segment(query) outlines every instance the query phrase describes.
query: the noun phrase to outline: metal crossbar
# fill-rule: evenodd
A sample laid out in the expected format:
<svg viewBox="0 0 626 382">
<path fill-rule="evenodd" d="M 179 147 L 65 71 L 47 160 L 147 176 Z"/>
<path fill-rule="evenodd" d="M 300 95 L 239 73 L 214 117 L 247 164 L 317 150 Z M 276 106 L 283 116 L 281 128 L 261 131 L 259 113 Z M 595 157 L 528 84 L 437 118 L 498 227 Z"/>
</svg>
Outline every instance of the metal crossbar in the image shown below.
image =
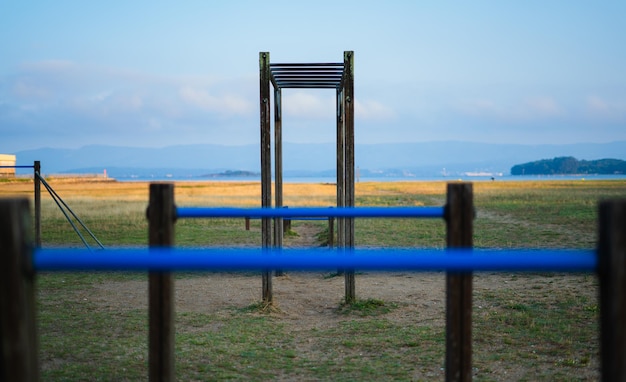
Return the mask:
<svg viewBox="0 0 626 382">
<path fill-rule="evenodd" d="M 291 64 L 270 64 L 270 70 L 271 80 L 277 88 L 337 88 L 341 85 L 344 75 L 344 63 L 293 63 Z"/>
<path fill-rule="evenodd" d="M 179 207 L 176 211 L 177 218 L 211 218 L 226 217 L 235 218 L 239 217 L 260 218 L 275 218 L 322 217 L 363 218 L 444 218 L 445 207 L 353 207 L 331 208 L 324 207 L 316 208 L 233 208 L 183 207 Z"/>
<path fill-rule="evenodd" d="M 93 252 L 79 249 L 38 249 L 34 255 L 34 267 L 39 271 L 66 271 L 70 270 L 93 271 L 149 271 L 250 270 L 265 269 L 316 270 L 344 268 L 378 271 L 528 271 L 591 272 L 597 269 L 597 257 L 594 250 L 538 250 L 448 249 L 339 249 L 335 250 L 321 249 L 266 249 L 244 248 L 144 248 L 140 249 L 110 249 Z"/>
</svg>

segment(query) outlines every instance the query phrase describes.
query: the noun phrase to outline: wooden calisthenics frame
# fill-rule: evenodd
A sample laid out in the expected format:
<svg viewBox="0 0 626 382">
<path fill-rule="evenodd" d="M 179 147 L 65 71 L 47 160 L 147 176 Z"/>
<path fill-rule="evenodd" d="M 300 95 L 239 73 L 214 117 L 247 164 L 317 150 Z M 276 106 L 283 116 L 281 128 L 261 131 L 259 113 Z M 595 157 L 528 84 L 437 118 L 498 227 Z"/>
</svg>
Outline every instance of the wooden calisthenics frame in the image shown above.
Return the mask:
<svg viewBox="0 0 626 382">
<path fill-rule="evenodd" d="M 271 124 L 270 82 L 273 88 L 274 110 L 274 154 L 275 158 L 274 173 L 274 207 L 283 207 L 282 143 L 282 89 L 290 88 L 313 89 L 335 89 L 336 93 L 337 196 L 336 207 L 353 207 L 355 203 L 354 124 L 354 51 L 344 51 L 343 62 L 339 63 L 271 63 L 269 52 L 259 52 L 260 84 L 260 135 L 261 169 L 261 207 L 272 207 Z M 282 218 L 276 218 L 272 229 L 272 219 L 264 218 L 261 226 L 263 248 L 281 248 L 283 244 L 283 229 Z M 354 218 L 339 218 L 337 222 L 337 247 L 342 248 L 354 248 Z M 354 270 L 343 270 L 345 275 L 345 300 L 350 303 L 356 299 Z M 262 274 L 262 300 L 271 304 L 273 299 L 271 270 L 264 270 Z"/>
</svg>

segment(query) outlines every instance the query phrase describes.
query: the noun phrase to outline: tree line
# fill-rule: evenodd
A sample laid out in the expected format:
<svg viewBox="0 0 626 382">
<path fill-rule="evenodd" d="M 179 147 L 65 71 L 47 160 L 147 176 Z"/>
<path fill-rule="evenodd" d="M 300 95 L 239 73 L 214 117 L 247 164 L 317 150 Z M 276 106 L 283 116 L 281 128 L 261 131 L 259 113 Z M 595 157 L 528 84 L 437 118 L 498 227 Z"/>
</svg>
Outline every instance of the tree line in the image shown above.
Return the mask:
<svg viewBox="0 0 626 382">
<path fill-rule="evenodd" d="M 556 157 L 552 159 L 547 159 L 515 165 L 511 169 L 511 175 L 550 175 L 573 174 L 626 174 L 626 161 L 615 159 L 583 160 L 578 160 L 573 157 Z"/>
</svg>

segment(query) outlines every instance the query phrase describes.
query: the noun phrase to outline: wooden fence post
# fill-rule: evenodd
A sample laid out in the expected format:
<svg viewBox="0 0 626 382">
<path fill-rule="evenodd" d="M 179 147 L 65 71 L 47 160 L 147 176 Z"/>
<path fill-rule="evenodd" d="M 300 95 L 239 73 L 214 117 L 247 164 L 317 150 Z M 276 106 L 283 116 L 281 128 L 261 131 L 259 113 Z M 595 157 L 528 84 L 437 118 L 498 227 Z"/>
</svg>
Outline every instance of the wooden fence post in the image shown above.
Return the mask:
<svg viewBox="0 0 626 382">
<path fill-rule="evenodd" d="M 472 377 L 472 337 L 471 333 L 472 323 L 472 272 L 447 272 L 446 280 L 446 381 L 470 381 Z M 473 244 L 473 221 L 474 217 L 473 194 L 473 188 L 471 183 L 449 183 L 447 187 L 446 221 L 447 225 L 447 247 L 471 248 Z"/>
<path fill-rule="evenodd" d="M 39 377 L 38 355 L 35 318 L 34 271 L 32 261 L 32 248 L 31 217 L 29 213 L 28 199 L 23 198 L 0 199 L 0 352 L 0 381 L 37 381 Z"/>
<path fill-rule="evenodd" d="M 40 161 L 34 161 L 34 172 L 33 176 L 34 184 L 34 199 L 35 231 L 35 243 L 38 248 L 42 247 L 41 230 L 41 181 L 39 177 L 41 176 L 41 168 Z"/>
<path fill-rule="evenodd" d="M 287 232 L 291 231 L 292 227 L 292 222 L 291 218 L 284 219 L 284 218 L 282 219 L 283 223 L 283 235 Z M 282 206 L 282 208 L 289 208 L 289 206 Z"/>
<path fill-rule="evenodd" d="M 612 200 L 600 202 L 599 208 L 598 257 L 598 273 L 600 285 L 601 375 L 602 381 L 626 381 L 626 375 L 626 317 L 626 200 Z"/>
<path fill-rule="evenodd" d="M 175 304 L 174 291 L 174 281 L 170 272 L 149 272 L 149 381 L 175 381 L 175 363 L 174 344 L 175 340 L 174 309 Z M 150 184 L 150 199 L 147 214 L 149 222 L 149 247 L 168 247 L 174 245 L 174 224 L 175 220 L 174 185 L 165 183 Z"/>
</svg>

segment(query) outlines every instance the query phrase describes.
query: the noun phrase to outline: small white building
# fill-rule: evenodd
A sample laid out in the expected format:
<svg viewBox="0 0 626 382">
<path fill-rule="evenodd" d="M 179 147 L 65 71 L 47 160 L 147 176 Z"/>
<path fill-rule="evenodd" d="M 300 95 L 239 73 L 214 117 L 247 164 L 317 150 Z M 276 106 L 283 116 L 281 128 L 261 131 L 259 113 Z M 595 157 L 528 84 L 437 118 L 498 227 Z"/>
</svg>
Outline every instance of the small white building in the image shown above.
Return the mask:
<svg viewBox="0 0 626 382">
<path fill-rule="evenodd" d="M 15 176 L 15 167 L 11 168 L 1 167 L 4 166 L 15 166 L 16 164 L 16 157 L 15 155 L 5 154 L 0 154 L 0 177 L 11 177 Z"/>
</svg>

